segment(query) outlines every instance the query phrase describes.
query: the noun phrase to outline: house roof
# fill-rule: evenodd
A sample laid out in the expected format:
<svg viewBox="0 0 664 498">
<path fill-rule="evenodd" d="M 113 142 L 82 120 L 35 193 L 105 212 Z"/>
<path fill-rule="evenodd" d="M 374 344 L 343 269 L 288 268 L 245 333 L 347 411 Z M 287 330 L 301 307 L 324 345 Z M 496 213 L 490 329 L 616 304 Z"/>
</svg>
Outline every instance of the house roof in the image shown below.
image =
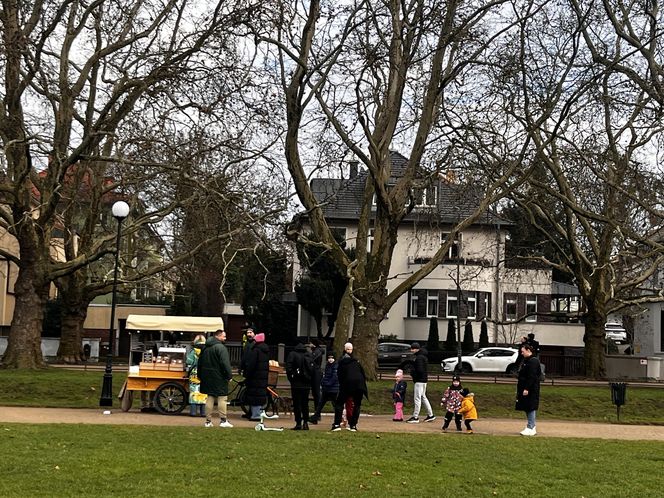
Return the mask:
<svg viewBox="0 0 664 498">
<path fill-rule="evenodd" d="M 438 192 L 435 206 L 413 209 L 403 220 L 421 223 L 448 225 L 455 224 L 472 214 L 479 204 L 483 194 L 478 188 L 439 180 L 436 184 Z M 367 170 L 362 170 L 354 177 L 349 179 L 327 178 L 316 178 L 311 181 L 311 189 L 317 200 L 322 204 L 325 217 L 332 221 L 356 221 L 359 217 L 363 195 L 364 185 L 368 174 Z M 392 182 L 404 173 L 407 162 L 406 158 L 397 152 L 391 152 L 390 156 L 392 163 Z M 494 225 L 498 223 L 509 226 L 510 222 L 500 218 L 488 210 L 474 223 L 478 225 Z"/>
</svg>

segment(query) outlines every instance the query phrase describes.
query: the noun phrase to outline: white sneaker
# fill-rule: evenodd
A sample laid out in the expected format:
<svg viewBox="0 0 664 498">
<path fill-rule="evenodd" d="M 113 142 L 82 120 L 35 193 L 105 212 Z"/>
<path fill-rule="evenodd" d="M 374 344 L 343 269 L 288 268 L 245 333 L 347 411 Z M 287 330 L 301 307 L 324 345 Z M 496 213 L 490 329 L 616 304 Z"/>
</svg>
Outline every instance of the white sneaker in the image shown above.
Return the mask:
<svg viewBox="0 0 664 498">
<path fill-rule="evenodd" d="M 226 420 L 222 422 L 220 422 L 219 427 L 226 428 L 233 428 L 233 425 L 229 422 Z"/>
<path fill-rule="evenodd" d="M 206 420 L 204 426 L 204 427 L 208 428 L 213 427 L 213 425 L 211 421 L 210 420 Z"/>
<path fill-rule="evenodd" d="M 536 435 L 536 431 L 534 429 L 526 428 L 520 432 L 521 435 L 526 436 L 532 436 Z"/>
</svg>

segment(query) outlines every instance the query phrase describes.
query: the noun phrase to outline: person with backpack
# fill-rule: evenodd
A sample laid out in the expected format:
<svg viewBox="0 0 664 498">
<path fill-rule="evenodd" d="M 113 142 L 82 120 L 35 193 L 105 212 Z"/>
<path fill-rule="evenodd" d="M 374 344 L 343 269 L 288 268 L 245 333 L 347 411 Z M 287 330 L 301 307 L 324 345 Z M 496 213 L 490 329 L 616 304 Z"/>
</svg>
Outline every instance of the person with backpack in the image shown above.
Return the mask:
<svg viewBox="0 0 664 498">
<path fill-rule="evenodd" d="M 309 416 L 308 401 L 311 385 L 311 380 L 313 373 L 313 367 L 311 357 L 304 344 L 298 343 L 293 351 L 290 352 L 286 360 L 286 371 L 287 377 L 291 385 L 291 393 L 293 401 L 293 411 L 296 424 L 293 430 L 309 430 L 308 422 Z"/>
</svg>

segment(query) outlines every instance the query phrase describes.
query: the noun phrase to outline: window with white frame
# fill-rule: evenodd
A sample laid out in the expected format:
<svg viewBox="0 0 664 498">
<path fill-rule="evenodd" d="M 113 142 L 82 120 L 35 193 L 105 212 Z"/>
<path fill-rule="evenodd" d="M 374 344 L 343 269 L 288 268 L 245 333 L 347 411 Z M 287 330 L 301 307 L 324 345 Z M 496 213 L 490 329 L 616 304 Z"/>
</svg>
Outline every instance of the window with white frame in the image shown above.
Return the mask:
<svg viewBox="0 0 664 498">
<path fill-rule="evenodd" d="M 372 228 L 373 229 L 369 229 L 369 231 L 367 239 L 367 251 L 370 253 L 372 250 L 373 245 L 374 241 L 374 229 Z"/>
<path fill-rule="evenodd" d="M 438 317 L 438 307 L 439 303 L 438 298 L 438 290 L 428 290 L 427 293 L 427 317 Z"/>
<path fill-rule="evenodd" d="M 449 259 L 456 259 L 460 257 L 461 233 L 457 232 L 454 238 L 452 245 L 448 248 L 447 257 Z M 450 232 L 442 232 L 441 235 L 441 242 L 440 240 L 441 245 L 445 244 L 448 239 L 450 235 Z"/>
<path fill-rule="evenodd" d="M 474 292 L 470 292 L 467 297 L 467 303 L 466 301 L 467 311 L 467 318 L 472 319 L 476 318 L 477 312 L 477 294 Z"/>
<path fill-rule="evenodd" d="M 506 298 L 505 305 L 505 317 L 506 321 L 515 321 L 517 318 L 517 301 L 515 297 Z"/>
<path fill-rule="evenodd" d="M 419 299 L 417 294 L 413 293 L 411 294 L 410 309 L 410 316 L 413 317 L 417 317 L 418 315 L 418 303 Z"/>
<path fill-rule="evenodd" d="M 438 190 L 436 186 L 427 186 L 429 187 L 417 188 L 413 188 L 412 193 L 416 208 L 417 207 L 435 207 L 437 204 L 437 190 Z M 410 202 L 410 199 L 407 199 L 406 204 L 407 206 Z"/>
<path fill-rule="evenodd" d="M 487 318 L 491 318 L 491 305 L 490 294 L 485 292 L 484 297 L 484 301 L 485 317 Z"/>
<path fill-rule="evenodd" d="M 457 318 L 458 314 L 458 303 L 457 296 L 449 293 L 447 295 L 447 318 Z"/>
<path fill-rule="evenodd" d="M 530 322 L 537 322 L 537 296 L 528 294 L 526 297 L 526 308 L 525 310 L 527 315 L 525 321 Z"/>
</svg>

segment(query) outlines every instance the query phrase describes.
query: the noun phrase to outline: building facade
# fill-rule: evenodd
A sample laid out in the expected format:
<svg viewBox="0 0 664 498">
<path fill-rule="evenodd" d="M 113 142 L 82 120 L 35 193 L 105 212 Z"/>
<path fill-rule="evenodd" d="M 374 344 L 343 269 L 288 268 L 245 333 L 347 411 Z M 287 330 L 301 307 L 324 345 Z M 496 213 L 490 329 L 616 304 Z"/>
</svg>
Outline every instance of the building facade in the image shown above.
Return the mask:
<svg viewBox="0 0 664 498">
<path fill-rule="evenodd" d="M 505 263 L 505 247 L 509 224 L 488 212 L 455 238 L 444 261 L 412 289 L 401 296 L 380 325 L 381 335 L 407 342 L 427 340 L 431 316 L 439 320 L 439 335 L 444 339 L 448 320 L 453 320 L 463 327 L 468 320 L 472 323 L 475 342 L 479 340 L 481 321 L 487 320 L 490 342 L 500 344 L 515 344 L 523 334 L 534 333 L 542 345 L 583 347 L 583 324 L 571 322 L 563 313 L 578 311 L 580 304 L 574 293 L 562 294 L 552 279 L 552 271 L 546 268 L 516 267 Z M 398 240 L 394 250 L 388 281 L 389 292 L 429 260 L 446 240 L 454 226 L 474 210 L 477 205 L 475 194 L 444 178 L 415 194 L 417 204 L 398 229 Z M 357 236 L 357 222 L 366 173 L 354 171 L 352 165 L 350 179 L 312 179 L 312 189 L 324 208 L 328 224 L 339 237 L 343 237 L 347 247 L 354 247 Z M 315 321 L 300 307 L 298 325 L 298 336 L 316 336 Z M 407 159 L 397 153 L 392 153 L 393 170 L 397 172 Z M 295 281 L 303 271 L 297 260 L 295 266 Z M 370 229 L 368 243 L 371 250 L 372 236 Z"/>
</svg>

